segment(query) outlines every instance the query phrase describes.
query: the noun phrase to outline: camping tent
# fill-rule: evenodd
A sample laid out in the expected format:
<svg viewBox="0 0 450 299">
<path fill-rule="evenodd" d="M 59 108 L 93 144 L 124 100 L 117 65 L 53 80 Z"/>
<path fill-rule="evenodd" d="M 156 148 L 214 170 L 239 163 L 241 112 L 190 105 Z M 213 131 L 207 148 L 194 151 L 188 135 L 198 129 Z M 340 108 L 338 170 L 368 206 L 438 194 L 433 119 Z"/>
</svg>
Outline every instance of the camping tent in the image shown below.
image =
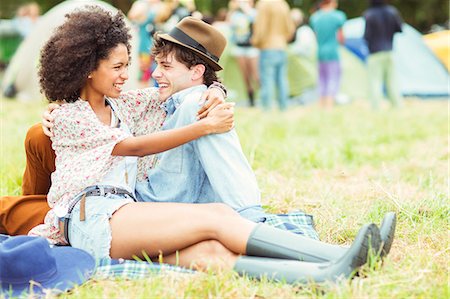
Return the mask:
<svg viewBox="0 0 450 299">
<path fill-rule="evenodd" d="M 37 68 L 40 50 L 51 35 L 55 28 L 62 24 L 65 19 L 65 15 L 76 8 L 86 5 L 98 5 L 112 12 L 116 12 L 118 10 L 110 5 L 101 1 L 71 0 L 63 2 L 49 10 L 45 15 L 41 16 L 35 28 L 20 45 L 13 57 L 4 75 L 2 85 L 2 91 L 13 85 L 17 91 L 17 98 L 24 100 L 38 100 L 44 98 L 40 92 Z M 135 63 L 130 65 L 129 74 L 129 79 L 124 88 L 129 89 L 138 88 L 138 65 Z M 138 61 L 136 33 L 132 30 L 132 61 Z"/>
<path fill-rule="evenodd" d="M 397 74 L 402 94 L 406 96 L 431 97 L 435 96 L 442 97 L 440 96 L 449 97 L 449 86 L 448 86 L 450 78 L 448 72 L 431 50 L 427 47 L 423 40 L 422 35 L 411 26 L 404 24 L 402 33 L 395 35 L 394 42 L 394 60 L 396 64 Z M 359 57 L 363 57 L 367 50 L 364 50 L 364 46 L 363 35 L 365 23 L 363 18 L 356 18 L 347 21 L 344 26 L 344 35 L 346 39 L 351 39 L 353 43 L 352 51 Z M 357 46 L 359 40 L 359 45 Z"/>
<path fill-rule="evenodd" d="M 435 32 L 425 35 L 423 37 L 426 44 L 441 61 L 446 67 L 450 72 L 450 30 L 444 30 L 442 31 Z"/>
<path fill-rule="evenodd" d="M 397 68 L 399 82 L 402 94 L 406 96 L 430 97 L 448 97 L 450 77 L 447 70 L 432 51 L 425 44 L 421 34 L 409 25 L 403 24 L 403 33 L 395 35 L 394 44 L 394 58 Z M 365 23 L 363 18 L 349 19 L 344 25 L 345 47 L 340 48 L 341 63 L 342 69 L 341 94 L 351 99 L 367 99 L 368 81 L 366 63 L 368 52 L 363 36 Z M 310 55 L 303 55 L 289 49 L 288 77 L 291 97 L 299 97 L 316 87 L 317 77 L 317 60 Z M 223 78 L 225 83 L 231 91 L 233 99 L 239 101 L 245 97 L 245 89 L 241 74 L 233 58 L 226 53 L 221 60 L 224 66 Z M 448 31 L 444 37 L 448 50 Z M 309 43 L 314 42 L 309 39 Z M 317 93 L 312 94 L 317 97 Z"/>
</svg>

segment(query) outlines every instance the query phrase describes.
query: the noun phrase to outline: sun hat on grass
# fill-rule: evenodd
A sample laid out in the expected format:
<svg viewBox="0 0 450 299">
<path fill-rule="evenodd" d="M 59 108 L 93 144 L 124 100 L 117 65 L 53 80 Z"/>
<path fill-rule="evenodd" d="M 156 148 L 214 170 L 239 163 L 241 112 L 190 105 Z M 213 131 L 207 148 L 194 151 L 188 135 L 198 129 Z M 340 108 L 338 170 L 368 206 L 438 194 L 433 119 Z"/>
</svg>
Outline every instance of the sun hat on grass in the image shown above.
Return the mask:
<svg viewBox="0 0 450 299">
<path fill-rule="evenodd" d="M 93 273 L 95 266 L 95 261 L 93 257 L 85 251 L 67 246 L 56 247 L 51 247 L 46 239 L 41 237 L 21 236 L 15 236 L 0 241 L 0 294 L 7 298 L 12 296 L 16 297 L 25 294 L 39 295 L 44 294 L 47 289 L 55 293 L 61 293 L 85 282 Z"/>
</svg>

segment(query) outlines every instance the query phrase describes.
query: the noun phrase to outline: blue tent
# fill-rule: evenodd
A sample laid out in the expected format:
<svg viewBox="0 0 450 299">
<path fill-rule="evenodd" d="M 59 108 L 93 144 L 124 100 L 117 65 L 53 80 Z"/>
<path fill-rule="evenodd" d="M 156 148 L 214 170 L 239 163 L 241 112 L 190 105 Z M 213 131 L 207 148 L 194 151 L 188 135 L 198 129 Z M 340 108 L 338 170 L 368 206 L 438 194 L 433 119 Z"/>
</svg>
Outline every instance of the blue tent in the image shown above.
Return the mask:
<svg viewBox="0 0 450 299">
<path fill-rule="evenodd" d="M 448 72 L 431 50 L 427 47 L 423 40 L 422 35 L 411 26 L 404 24 L 402 33 L 396 35 L 394 41 L 394 58 L 398 74 L 399 83 L 401 87 L 402 94 L 406 96 L 431 97 L 448 97 L 450 93 L 449 87 L 450 77 Z M 347 48 L 364 62 L 368 52 L 363 37 L 365 23 L 363 18 L 356 18 L 347 21 L 344 26 L 344 35 L 348 43 Z"/>
</svg>

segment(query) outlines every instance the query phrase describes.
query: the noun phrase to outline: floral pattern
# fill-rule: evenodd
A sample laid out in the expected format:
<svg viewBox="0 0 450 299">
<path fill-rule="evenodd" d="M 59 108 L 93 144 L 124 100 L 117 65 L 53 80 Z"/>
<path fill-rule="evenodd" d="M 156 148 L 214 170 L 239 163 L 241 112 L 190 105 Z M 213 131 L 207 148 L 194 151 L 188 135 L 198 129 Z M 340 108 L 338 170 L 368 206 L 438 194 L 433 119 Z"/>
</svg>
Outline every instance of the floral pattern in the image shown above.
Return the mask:
<svg viewBox="0 0 450 299">
<path fill-rule="evenodd" d="M 47 237 L 51 243 L 65 245 L 67 243 L 59 229 L 57 219 L 66 215 L 72 201 L 77 194 L 87 187 L 97 184 L 109 170 L 117 165 L 124 157 L 112 156 L 111 153 L 115 145 L 129 136 L 119 128 L 114 128 L 101 123 L 87 101 L 79 100 L 78 101 L 61 105 L 60 109 L 56 109 L 52 113 L 55 119 L 54 134 L 52 138 L 52 146 L 56 154 L 56 170 L 52 175 L 52 185 L 47 197 L 50 209 L 45 218 L 44 223 L 32 229 L 29 234 Z M 115 108 L 115 113 L 130 129 L 133 135 L 138 136 L 154 132 L 159 130 L 165 118 L 165 112 L 160 106 L 157 87 L 125 92 L 117 99 L 108 99 Z M 146 171 L 153 166 L 155 160 L 153 155 L 138 159 L 138 180 L 146 180 Z"/>
</svg>

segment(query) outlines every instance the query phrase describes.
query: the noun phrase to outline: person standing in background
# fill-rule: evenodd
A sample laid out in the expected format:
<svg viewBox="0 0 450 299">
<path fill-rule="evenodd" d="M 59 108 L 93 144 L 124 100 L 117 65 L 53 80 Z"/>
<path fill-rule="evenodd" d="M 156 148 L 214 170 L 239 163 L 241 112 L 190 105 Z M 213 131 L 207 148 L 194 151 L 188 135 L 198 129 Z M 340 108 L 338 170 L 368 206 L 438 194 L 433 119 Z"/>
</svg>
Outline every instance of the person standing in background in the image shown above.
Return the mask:
<svg viewBox="0 0 450 299">
<path fill-rule="evenodd" d="M 238 63 L 242 75 L 244 80 L 249 101 L 251 107 L 255 106 L 254 97 L 254 90 L 253 85 L 259 83 L 258 64 L 258 50 L 251 45 L 250 41 L 252 34 L 252 26 L 256 15 L 256 11 L 253 7 L 253 0 L 232 0 L 230 3 L 230 15 L 229 19 L 231 27 L 232 36 L 231 36 L 233 44 L 232 53 Z"/>
<path fill-rule="evenodd" d="M 343 43 L 344 40 L 342 31 L 342 27 L 346 20 L 346 16 L 344 12 L 337 10 L 338 2 L 335 0 L 322 0 L 319 4 L 319 10 L 312 14 L 310 20 L 310 24 L 316 35 L 318 44 L 319 76 L 319 83 L 320 103 L 323 108 L 328 109 L 332 108 L 335 98 L 339 91 L 341 75 L 341 70 L 339 54 L 339 43 Z"/>
<path fill-rule="evenodd" d="M 373 109 L 377 110 L 383 97 L 383 83 L 386 89 L 388 99 L 394 107 L 400 107 L 402 103 L 402 97 L 397 83 L 393 58 L 393 41 L 395 33 L 402 32 L 402 20 L 396 8 L 385 3 L 385 0 L 370 0 L 370 7 L 364 12 L 364 16 L 366 23 L 364 37 L 367 43 L 369 50 L 368 63 L 369 93 Z"/>
<path fill-rule="evenodd" d="M 188 16 L 192 16 L 201 19 L 202 15 L 196 10 L 196 6 L 194 0 L 164 0 L 162 7 L 157 16 L 155 21 L 157 25 L 159 31 L 168 32 L 174 28 L 176 24 L 184 18 Z"/>
<path fill-rule="evenodd" d="M 286 110 L 288 101 L 289 89 L 287 78 L 287 44 L 292 38 L 295 31 L 295 27 L 290 15 L 290 9 L 288 3 L 284 0 L 260 0 L 256 6 L 257 13 L 253 27 L 253 35 L 250 43 L 260 50 L 259 66 L 260 72 L 260 95 L 263 107 L 266 111 L 270 109 L 270 99 L 273 95 L 275 84 L 278 88 L 278 102 L 280 110 Z"/>
<path fill-rule="evenodd" d="M 23 39 L 33 30 L 35 25 L 39 18 L 40 14 L 40 9 L 39 5 L 35 2 L 30 2 L 19 7 L 13 20 L 13 24 L 15 28 L 16 28 Z"/>
<path fill-rule="evenodd" d="M 141 88 L 152 86 L 149 82 L 151 80 L 152 62 L 150 51 L 152 45 L 153 35 L 155 31 L 155 25 L 154 21 L 160 5 L 160 0 L 139 0 L 134 2 L 127 16 L 137 28 L 139 37 L 139 44 L 140 82 Z"/>
</svg>

